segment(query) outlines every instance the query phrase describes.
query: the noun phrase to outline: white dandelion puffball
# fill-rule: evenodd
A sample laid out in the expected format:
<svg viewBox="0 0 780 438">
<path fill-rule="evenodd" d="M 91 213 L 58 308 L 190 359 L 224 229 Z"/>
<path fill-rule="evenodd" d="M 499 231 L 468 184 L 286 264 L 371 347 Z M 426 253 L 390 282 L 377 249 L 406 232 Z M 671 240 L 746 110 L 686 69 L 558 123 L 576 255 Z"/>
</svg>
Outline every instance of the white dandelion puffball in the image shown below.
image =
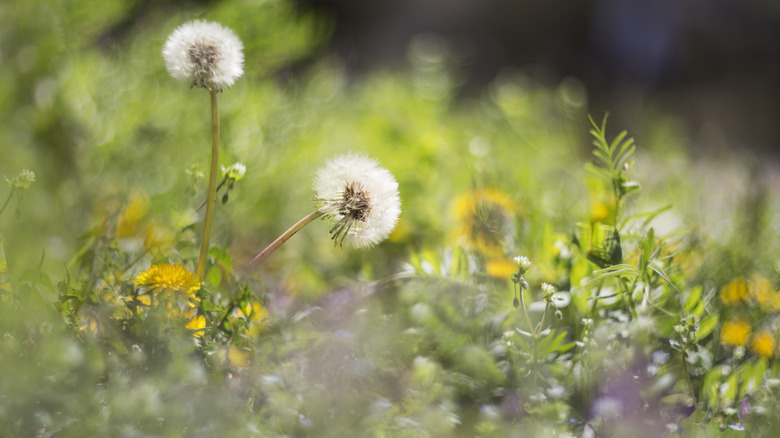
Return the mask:
<svg viewBox="0 0 780 438">
<path fill-rule="evenodd" d="M 319 209 L 325 217 L 337 221 L 330 232 L 335 243 L 342 246 L 345 241 L 348 246 L 356 248 L 372 246 L 386 239 L 396 225 L 401 211 L 398 184 L 392 174 L 373 159 L 353 153 L 333 158 L 318 170 L 313 186 L 316 200 L 320 202 Z"/>
<path fill-rule="evenodd" d="M 233 31 L 217 23 L 196 20 L 184 24 L 177 28 L 170 36 L 165 44 L 162 52 L 167 70 L 176 79 L 189 83 L 191 87 L 198 87 L 212 89 L 218 92 L 231 86 L 243 73 L 243 65 L 244 59 L 242 42 Z"/>
</svg>

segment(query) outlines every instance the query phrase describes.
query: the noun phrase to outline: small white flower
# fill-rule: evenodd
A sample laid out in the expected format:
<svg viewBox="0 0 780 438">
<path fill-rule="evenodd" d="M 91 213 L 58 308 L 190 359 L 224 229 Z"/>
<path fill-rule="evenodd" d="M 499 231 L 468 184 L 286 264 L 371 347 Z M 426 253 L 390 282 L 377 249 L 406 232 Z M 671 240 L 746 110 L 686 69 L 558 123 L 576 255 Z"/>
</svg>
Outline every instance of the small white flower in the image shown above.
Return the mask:
<svg viewBox="0 0 780 438">
<path fill-rule="evenodd" d="M 524 270 L 528 270 L 531 266 L 531 262 L 527 257 L 523 256 L 517 256 L 513 258 L 513 260 L 518 266 Z"/>
<path fill-rule="evenodd" d="M 241 180 L 245 174 L 246 170 L 246 166 L 241 162 L 237 162 L 228 167 L 221 165 L 221 169 L 223 173 L 229 178 L 237 181 Z"/>
<path fill-rule="evenodd" d="M 376 160 L 357 154 L 347 154 L 331 160 L 318 170 L 313 186 L 315 193 L 315 200 L 320 202 L 318 207 L 325 217 L 336 220 L 336 224 L 330 231 L 335 243 L 341 245 L 345 242 L 350 246 L 360 248 L 374 245 L 386 239 L 395 226 L 401 212 L 398 185 L 394 177 L 387 169 L 380 167 Z"/>
<path fill-rule="evenodd" d="M 191 87 L 199 87 L 220 91 L 231 86 L 243 73 L 243 65 L 244 59 L 242 42 L 233 31 L 217 23 L 196 20 L 182 25 L 173 32 L 165 43 L 162 53 L 169 73 L 176 79 L 189 83 Z"/>
</svg>

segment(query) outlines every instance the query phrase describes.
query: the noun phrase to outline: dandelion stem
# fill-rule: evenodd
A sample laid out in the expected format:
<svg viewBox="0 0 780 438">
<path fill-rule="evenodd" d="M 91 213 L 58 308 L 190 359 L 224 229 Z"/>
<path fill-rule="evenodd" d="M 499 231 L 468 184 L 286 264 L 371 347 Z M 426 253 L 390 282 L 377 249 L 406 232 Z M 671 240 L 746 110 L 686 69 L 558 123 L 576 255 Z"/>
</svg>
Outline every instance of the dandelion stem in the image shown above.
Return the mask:
<svg viewBox="0 0 780 438">
<path fill-rule="evenodd" d="M 0 214 L 1 216 L 9 203 L 16 188 L 12 186 L 8 196 L 2 207 L 1 209 L 0 207 Z"/>
<path fill-rule="evenodd" d="M 207 198 L 206 211 L 197 272 L 198 279 L 202 281 L 205 274 L 206 262 L 208 254 L 216 197 L 217 176 L 219 161 L 219 117 L 217 95 L 217 90 L 213 86 L 210 90 L 211 98 L 212 128 L 212 151 Z"/>
<path fill-rule="evenodd" d="M 324 211 L 316 210 L 300 220 L 281 235 L 245 265 L 245 271 L 263 261 L 301 229 L 309 223 L 323 215 Z"/>
</svg>

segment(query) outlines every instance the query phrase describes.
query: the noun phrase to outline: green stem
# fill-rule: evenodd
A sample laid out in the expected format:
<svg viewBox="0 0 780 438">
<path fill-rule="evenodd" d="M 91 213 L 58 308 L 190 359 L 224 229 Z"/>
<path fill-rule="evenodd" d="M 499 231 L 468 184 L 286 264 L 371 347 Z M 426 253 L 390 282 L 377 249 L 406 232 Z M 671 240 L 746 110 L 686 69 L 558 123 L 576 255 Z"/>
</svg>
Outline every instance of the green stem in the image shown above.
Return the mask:
<svg viewBox="0 0 780 438">
<path fill-rule="evenodd" d="M 682 359 L 683 371 L 685 375 L 686 381 L 694 403 L 694 408 L 697 403 L 697 399 L 690 377 L 687 367 L 686 352 L 685 347 L 681 351 L 682 355 Z"/>
<path fill-rule="evenodd" d="M 0 210 L 0 216 L 3 213 L 10 201 L 15 190 L 15 188 L 16 187 L 12 186 L 10 191 L 8 197 Z"/>
<path fill-rule="evenodd" d="M 263 261 L 301 229 L 311 222 L 324 214 L 321 210 L 316 210 L 303 218 L 286 231 L 264 249 L 245 265 L 245 270 L 248 270 L 254 266 L 261 263 Z"/>
<path fill-rule="evenodd" d="M 215 191 L 216 193 L 217 191 L 217 194 L 227 181 L 228 180 L 228 176 L 227 173 L 221 182 L 220 182 Z M 208 200 L 206 199 L 201 202 L 196 208 L 196 212 L 200 210 L 207 204 Z"/>
<path fill-rule="evenodd" d="M 216 191 L 219 160 L 219 118 L 217 96 L 217 91 L 213 87 L 210 91 L 211 97 L 212 129 L 212 148 L 211 161 L 205 218 L 197 272 L 198 278 L 202 281 L 205 275 L 206 263 L 208 256 L 209 244 L 216 200 Z"/>
<path fill-rule="evenodd" d="M 526 307 L 524 303 L 523 293 L 524 289 L 520 286 L 520 300 L 524 315 L 530 330 L 535 341 L 537 337 L 537 334 L 535 330 L 528 314 L 527 311 Z"/>
<path fill-rule="evenodd" d="M 537 329 L 538 333 L 540 333 L 545 330 L 544 329 L 544 322 L 550 306 L 549 302 L 547 302 L 545 307 L 543 315 Z"/>
</svg>

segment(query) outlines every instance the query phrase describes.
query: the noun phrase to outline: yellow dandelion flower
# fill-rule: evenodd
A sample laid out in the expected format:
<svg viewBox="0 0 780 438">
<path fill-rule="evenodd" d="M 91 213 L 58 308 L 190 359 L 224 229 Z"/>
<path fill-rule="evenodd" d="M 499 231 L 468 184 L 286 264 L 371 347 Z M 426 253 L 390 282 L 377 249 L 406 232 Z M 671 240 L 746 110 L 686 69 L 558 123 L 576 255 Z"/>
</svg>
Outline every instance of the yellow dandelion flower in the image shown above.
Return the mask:
<svg viewBox="0 0 780 438">
<path fill-rule="evenodd" d="M 747 286 L 748 294 L 752 300 L 758 303 L 765 312 L 774 313 L 780 310 L 780 295 L 774 289 L 771 282 L 767 278 L 760 275 L 755 275 L 748 281 Z"/>
<path fill-rule="evenodd" d="M 258 302 L 254 301 L 246 304 L 235 311 L 234 316 L 236 318 L 240 318 L 246 320 L 248 324 L 248 334 L 252 337 L 256 337 L 265 326 L 264 322 L 268 317 L 268 310 Z"/>
<path fill-rule="evenodd" d="M 204 315 L 198 315 L 191 320 L 185 327 L 186 328 L 193 331 L 192 336 L 199 337 L 203 336 L 206 325 L 206 321 Z"/>
<path fill-rule="evenodd" d="M 147 306 L 151 306 L 151 296 L 147 294 L 145 295 L 139 295 L 137 298 L 138 302 L 139 302 L 143 305 Z"/>
<path fill-rule="evenodd" d="M 588 187 L 589 206 L 589 215 L 591 224 L 602 223 L 610 225 L 614 225 L 616 204 L 614 195 L 611 192 L 611 188 L 600 178 L 590 176 L 585 180 Z"/>
<path fill-rule="evenodd" d="M 144 272 L 138 275 L 134 281 L 137 286 L 154 292 L 171 291 L 189 295 L 193 295 L 200 289 L 201 284 L 195 275 L 182 265 L 171 263 L 159 263 L 152 266 Z"/>
<path fill-rule="evenodd" d="M 775 338 L 769 331 L 761 330 L 754 335 L 752 340 L 751 349 L 757 354 L 763 357 L 770 358 L 774 355 L 776 344 Z"/>
<path fill-rule="evenodd" d="M 720 342 L 725 345 L 738 346 L 744 346 L 751 331 L 749 323 L 745 320 L 740 318 L 741 319 L 736 319 L 725 322 L 721 330 L 721 335 Z"/>
<path fill-rule="evenodd" d="M 142 192 L 134 192 L 130 197 L 125 207 L 120 212 L 116 228 L 117 237 L 122 238 L 132 237 L 136 235 L 141 221 L 146 214 L 149 208 L 149 201 L 147 196 Z"/>
<path fill-rule="evenodd" d="M 230 345 L 229 347 L 226 347 L 220 352 L 219 357 L 224 365 L 233 367 L 238 368 L 244 369 L 248 368 L 249 364 L 249 356 L 244 352 L 234 345 Z"/>
<path fill-rule="evenodd" d="M 454 211 L 457 222 L 457 236 L 464 246 L 475 249 L 488 257 L 499 257 L 504 255 L 509 239 L 514 232 L 514 205 L 507 195 L 494 189 L 487 188 L 476 190 L 460 196 L 455 203 Z"/>
<path fill-rule="evenodd" d="M 144 248 L 148 251 L 156 251 L 161 252 L 173 246 L 174 238 L 173 233 L 171 230 L 156 222 L 152 222 L 146 229 L 144 243 Z"/>
<path fill-rule="evenodd" d="M 605 223 L 609 219 L 610 211 L 609 207 L 603 202 L 594 202 L 590 210 L 590 217 L 592 223 L 598 222 Z"/>
<path fill-rule="evenodd" d="M 486 262 L 486 271 L 489 276 L 496 279 L 506 280 L 517 271 L 517 265 L 513 260 L 503 259 L 491 259 Z"/>
<path fill-rule="evenodd" d="M 730 282 L 721 289 L 720 294 L 721 299 L 725 306 L 730 306 L 735 305 L 747 300 L 748 296 L 748 289 L 746 281 L 741 277 L 737 277 Z"/>
<path fill-rule="evenodd" d="M 100 323 L 98 319 L 95 315 L 89 314 L 91 315 L 82 315 L 78 316 L 76 323 L 79 330 L 83 332 L 87 333 L 93 336 L 97 336 L 100 332 Z"/>
<path fill-rule="evenodd" d="M 194 274 L 180 264 L 166 263 L 161 263 L 152 266 L 144 272 L 137 276 L 133 283 L 141 289 L 137 298 L 141 304 L 164 309 L 168 312 L 168 317 L 174 319 L 188 318 L 193 308 L 197 306 L 200 300 L 195 293 L 200 289 L 201 284 Z"/>
</svg>

